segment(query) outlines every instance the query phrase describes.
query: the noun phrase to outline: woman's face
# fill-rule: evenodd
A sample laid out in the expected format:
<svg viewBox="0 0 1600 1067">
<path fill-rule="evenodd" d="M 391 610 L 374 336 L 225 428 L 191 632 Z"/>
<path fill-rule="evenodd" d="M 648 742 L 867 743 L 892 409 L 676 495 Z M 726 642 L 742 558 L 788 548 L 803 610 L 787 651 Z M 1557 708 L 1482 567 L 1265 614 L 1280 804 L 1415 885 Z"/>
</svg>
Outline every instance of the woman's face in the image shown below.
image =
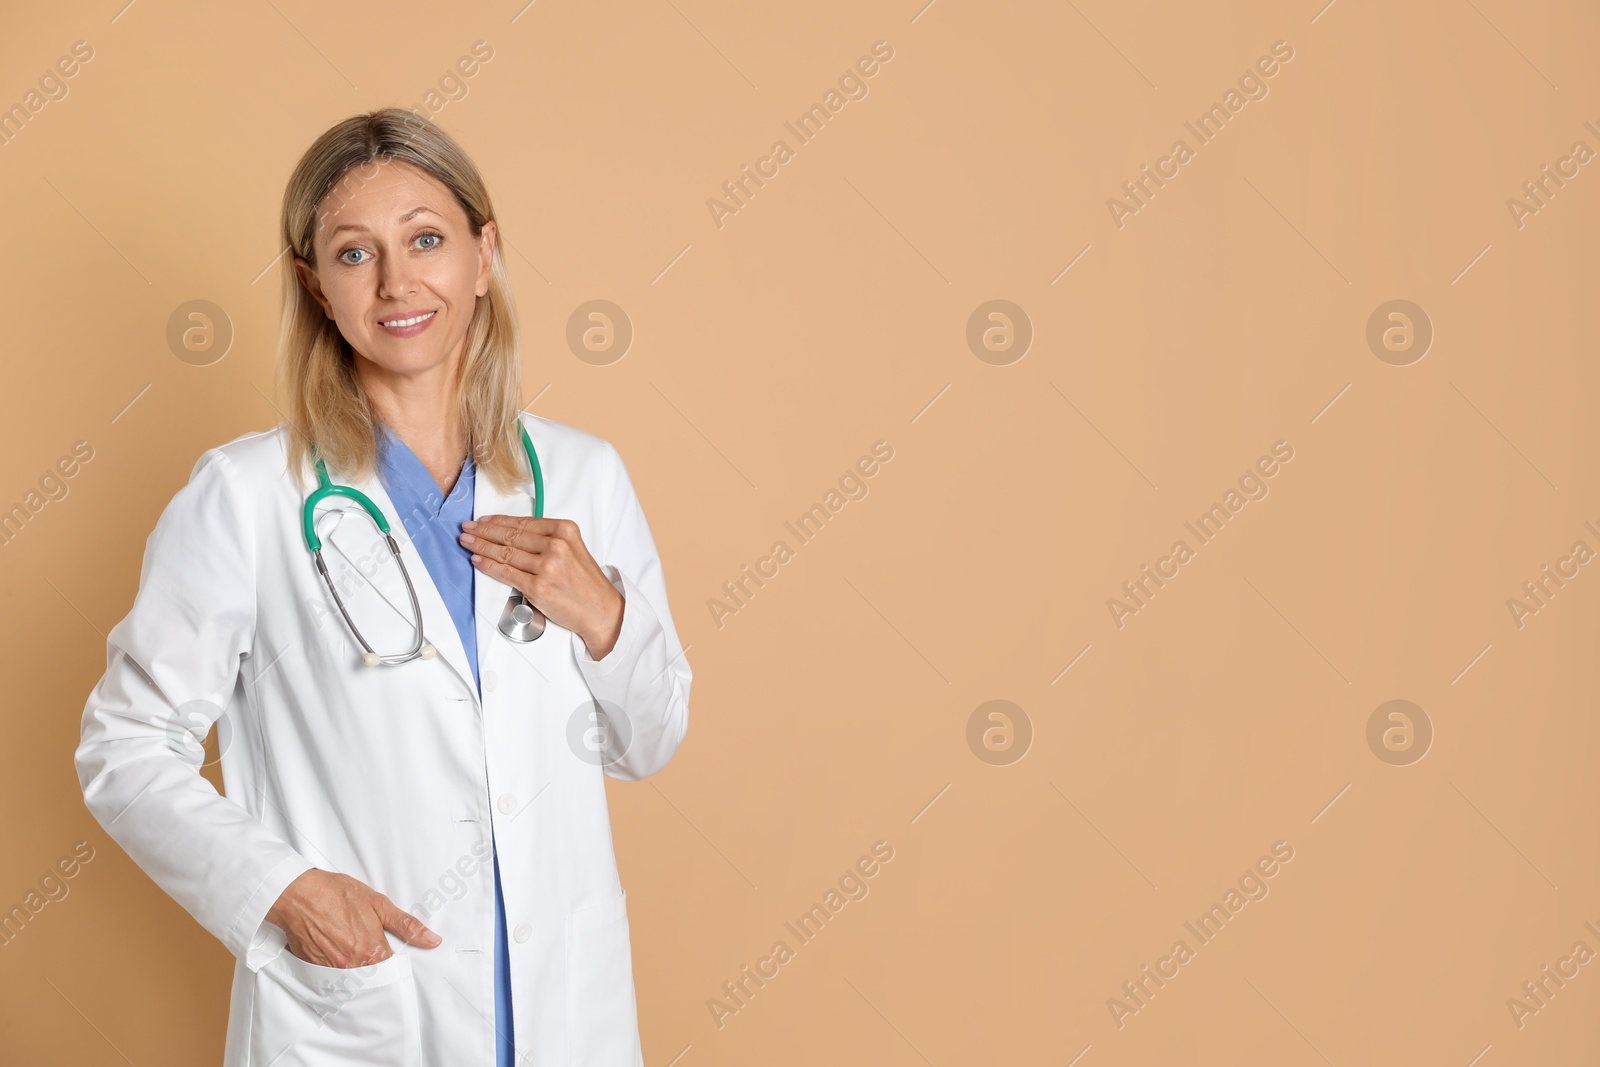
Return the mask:
<svg viewBox="0 0 1600 1067">
<path fill-rule="evenodd" d="M 407 162 L 385 161 L 349 171 L 322 201 L 313 241 L 317 267 L 295 256 L 295 271 L 357 354 L 357 372 L 391 378 L 421 378 L 444 368 L 451 383 L 478 297 L 488 292 L 496 224 L 485 222 L 481 237 L 473 238 L 465 211 L 444 184 Z"/>
</svg>

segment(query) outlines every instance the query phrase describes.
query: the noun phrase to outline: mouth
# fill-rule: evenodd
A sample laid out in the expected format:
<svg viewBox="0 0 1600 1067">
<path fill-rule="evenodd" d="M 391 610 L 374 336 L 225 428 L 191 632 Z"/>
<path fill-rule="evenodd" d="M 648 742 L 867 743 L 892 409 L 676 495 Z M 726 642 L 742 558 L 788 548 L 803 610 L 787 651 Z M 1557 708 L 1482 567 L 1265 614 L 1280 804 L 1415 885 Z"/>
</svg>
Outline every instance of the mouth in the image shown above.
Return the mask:
<svg viewBox="0 0 1600 1067">
<path fill-rule="evenodd" d="M 422 332 L 436 315 L 436 310 L 422 312 L 404 313 L 378 322 L 387 332 L 395 336 L 410 336 Z"/>
</svg>

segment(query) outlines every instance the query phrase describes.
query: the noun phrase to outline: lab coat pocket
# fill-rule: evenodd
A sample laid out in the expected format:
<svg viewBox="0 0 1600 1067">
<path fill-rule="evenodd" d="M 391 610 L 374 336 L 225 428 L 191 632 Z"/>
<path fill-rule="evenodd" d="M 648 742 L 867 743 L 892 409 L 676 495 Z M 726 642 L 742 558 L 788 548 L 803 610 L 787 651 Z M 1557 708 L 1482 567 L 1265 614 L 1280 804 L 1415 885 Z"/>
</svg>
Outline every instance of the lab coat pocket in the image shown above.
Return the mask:
<svg viewBox="0 0 1600 1067">
<path fill-rule="evenodd" d="M 573 1067 L 637 1067 L 643 1063 L 638 1029 L 625 890 L 615 898 L 572 911 L 567 922 L 567 1013 L 569 1033 L 569 1064 Z"/>
<path fill-rule="evenodd" d="M 251 1067 L 332 1067 L 357 1062 L 385 1067 L 421 1067 L 420 1032 L 416 994 L 409 953 L 398 953 L 369 966 L 347 969 L 327 967 L 304 961 L 286 949 L 259 970 L 254 1018 L 251 1030 Z"/>
</svg>

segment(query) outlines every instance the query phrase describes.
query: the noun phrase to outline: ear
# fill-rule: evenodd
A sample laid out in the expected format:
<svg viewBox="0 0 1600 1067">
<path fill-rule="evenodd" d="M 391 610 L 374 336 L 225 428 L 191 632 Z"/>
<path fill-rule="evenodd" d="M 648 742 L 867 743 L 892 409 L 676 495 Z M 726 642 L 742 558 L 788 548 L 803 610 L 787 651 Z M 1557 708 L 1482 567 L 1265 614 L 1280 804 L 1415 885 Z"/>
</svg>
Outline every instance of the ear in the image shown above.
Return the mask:
<svg viewBox="0 0 1600 1067">
<path fill-rule="evenodd" d="M 331 303 L 325 296 L 322 291 L 319 280 L 308 262 L 296 255 L 293 259 L 293 266 L 302 285 L 319 304 L 323 309 L 326 317 L 332 319 Z"/>
<path fill-rule="evenodd" d="M 480 237 L 480 270 L 474 294 L 481 296 L 486 294 L 492 277 L 493 257 L 497 239 L 497 224 L 491 219 L 483 224 Z"/>
</svg>

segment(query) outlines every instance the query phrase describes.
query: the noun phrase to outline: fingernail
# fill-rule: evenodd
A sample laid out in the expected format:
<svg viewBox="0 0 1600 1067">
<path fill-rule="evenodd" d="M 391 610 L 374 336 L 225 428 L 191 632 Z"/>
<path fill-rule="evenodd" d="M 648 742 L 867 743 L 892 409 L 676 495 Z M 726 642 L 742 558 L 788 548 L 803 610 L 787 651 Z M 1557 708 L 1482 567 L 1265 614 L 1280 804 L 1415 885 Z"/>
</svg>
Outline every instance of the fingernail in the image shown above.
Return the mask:
<svg viewBox="0 0 1600 1067">
<path fill-rule="evenodd" d="M 462 523 L 462 527 L 465 529 L 472 529 L 476 527 L 477 523 L 475 520 L 467 520 Z"/>
</svg>

